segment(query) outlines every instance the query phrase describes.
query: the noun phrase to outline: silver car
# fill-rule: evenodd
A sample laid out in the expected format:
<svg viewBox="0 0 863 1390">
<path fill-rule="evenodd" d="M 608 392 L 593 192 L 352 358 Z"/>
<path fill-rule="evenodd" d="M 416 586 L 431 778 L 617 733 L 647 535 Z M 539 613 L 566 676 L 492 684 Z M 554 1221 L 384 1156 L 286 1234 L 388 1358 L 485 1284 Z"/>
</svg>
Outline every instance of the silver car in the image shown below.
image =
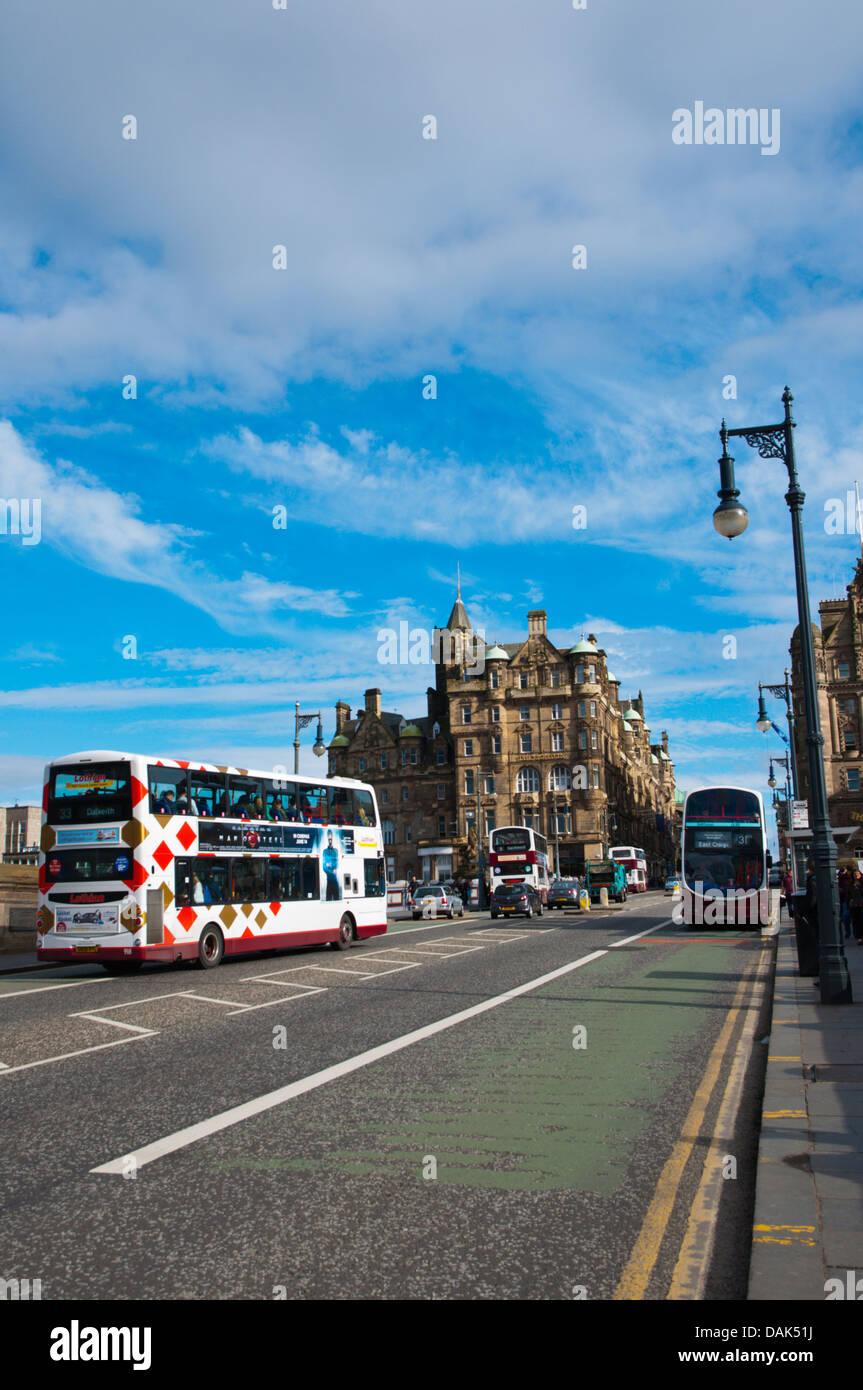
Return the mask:
<svg viewBox="0 0 863 1390">
<path fill-rule="evenodd" d="M 415 921 L 425 917 L 442 915 L 452 920 L 456 915 L 464 917 L 463 901 L 459 894 L 449 889 L 445 885 L 436 883 L 418 887 L 415 891 L 413 899 L 412 916 Z"/>
</svg>

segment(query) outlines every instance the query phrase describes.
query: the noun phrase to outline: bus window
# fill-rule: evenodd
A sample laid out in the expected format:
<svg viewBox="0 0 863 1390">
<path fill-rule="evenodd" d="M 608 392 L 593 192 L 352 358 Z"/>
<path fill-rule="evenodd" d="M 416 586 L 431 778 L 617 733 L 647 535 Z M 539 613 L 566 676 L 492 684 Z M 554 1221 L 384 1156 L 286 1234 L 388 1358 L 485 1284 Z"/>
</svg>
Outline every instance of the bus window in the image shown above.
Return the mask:
<svg viewBox="0 0 863 1390">
<path fill-rule="evenodd" d="M 369 897 L 383 896 L 385 892 L 384 865 L 383 859 L 365 859 L 364 864 L 364 896 Z"/>
<path fill-rule="evenodd" d="M 185 770 L 150 766 L 148 770 L 148 777 L 151 812 L 159 814 L 189 814 L 189 805 L 187 783 L 187 774 Z"/>
<path fill-rule="evenodd" d="M 238 903 L 264 902 L 266 894 L 266 860 L 262 859 L 243 858 L 233 860 L 233 902 Z"/>
<path fill-rule="evenodd" d="M 327 814 L 327 788 L 323 786 L 314 786 L 301 783 L 298 787 L 301 819 L 305 823 L 312 823 L 323 824 Z"/>
<path fill-rule="evenodd" d="M 296 810 L 296 787 L 294 783 L 287 782 L 282 779 L 267 779 L 264 783 L 264 796 L 267 818 L 273 821 L 289 821 L 297 819 Z"/>
<path fill-rule="evenodd" d="M 268 900 L 272 902 L 296 901 L 300 898 L 302 889 L 301 878 L 301 866 L 299 860 L 282 859 L 280 860 L 270 860 L 268 866 Z"/>
<path fill-rule="evenodd" d="M 225 778 L 223 774 L 204 772 L 190 772 L 191 811 L 200 817 L 209 818 L 216 818 L 225 815 Z"/>
<path fill-rule="evenodd" d="M 227 861 L 202 858 L 197 861 L 197 870 L 205 895 L 209 894 L 211 904 L 226 904 L 230 902 L 229 883 L 229 869 Z"/>
<path fill-rule="evenodd" d="M 228 790 L 231 816 L 246 819 L 264 819 L 263 784 L 261 779 L 231 775 L 228 780 Z"/>
<path fill-rule="evenodd" d="M 306 899 L 316 899 L 320 898 L 319 875 L 319 863 L 317 859 L 305 858 L 302 862 L 302 896 Z"/>
<path fill-rule="evenodd" d="M 354 823 L 353 793 L 350 788 L 335 786 L 329 786 L 327 819 L 329 824 L 344 825 L 350 825 Z"/>
<path fill-rule="evenodd" d="M 372 826 L 376 824 L 374 802 L 370 792 L 363 789 L 354 789 L 353 795 L 355 824 Z"/>
</svg>

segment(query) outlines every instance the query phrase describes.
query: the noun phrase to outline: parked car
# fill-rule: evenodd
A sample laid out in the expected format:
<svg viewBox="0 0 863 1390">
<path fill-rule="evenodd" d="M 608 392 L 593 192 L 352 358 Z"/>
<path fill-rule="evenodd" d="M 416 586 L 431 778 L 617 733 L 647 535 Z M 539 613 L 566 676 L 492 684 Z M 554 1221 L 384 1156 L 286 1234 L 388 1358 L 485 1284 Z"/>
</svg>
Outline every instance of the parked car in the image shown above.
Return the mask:
<svg viewBox="0 0 863 1390">
<path fill-rule="evenodd" d="M 547 902 L 549 908 L 562 908 L 578 906 L 580 887 L 578 879 L 563 879 L 555 881 L 550 885 Z"/>
<path fill-rule="evenodd" d="M 424 916 L 428 907 L 431 916 L 431 905 L 429 900 L 434 900 L 434 914 L 447 916 L 451 921 L 456 915 L 460 917 L 464 916 L 464 906 L 462 898 L 455 892 L 447 889 L 442 883 L 433 883 L 417 886 L 411 904 L 413 920 L 418 920 Z"/>
<path fill-rule="evenodd" d="M 529 918 L 535 914 L 540 917 L 544 911 L 541 895 L 533 885 L 525 882 L 521 884 L 501 884 L 495 887 L 491 899 L 491 917 L 496 918 L 503 915 L 523 915 Z"/>
<path fill-rule="evenodd" d="M 673 874 L 666 877 L 664 891 L 667 893 L 678 894 L 681 890 L 681 884 L 679 875 Z"/>
</svg>

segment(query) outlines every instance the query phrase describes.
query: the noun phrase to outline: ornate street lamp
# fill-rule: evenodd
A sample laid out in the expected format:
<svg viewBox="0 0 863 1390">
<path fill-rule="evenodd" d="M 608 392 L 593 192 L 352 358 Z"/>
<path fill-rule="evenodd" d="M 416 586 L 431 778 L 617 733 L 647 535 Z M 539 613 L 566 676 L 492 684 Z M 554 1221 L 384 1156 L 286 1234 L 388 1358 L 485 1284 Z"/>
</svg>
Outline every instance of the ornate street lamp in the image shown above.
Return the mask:
<svg viewBox="0 0 863 1390">
<path fill-rule="evenodd" d="M 299 702 L 295 702 L 295 729 L 294 752 L 294 773 L 299 773 L 300 730 L 311 724 L 314 719 L 318 720 L 315 742 L 312 751 L 317 756 L 322 756 L 327 749 L 323 739 L 322 720 L 320 711 L 301 715 L 299 711 Z"/>
<path fill-rule="evenodd" d="M 799 484 L 793 443 L 792 394 L 786 385 L 782 398 L 785 409 L 783 423 L 768 426 L 727 429 L 723 419 L 720 431 L 721 443 L 719 505 L 712 514 L 717 533 L 730 539 L 742 534 L 748 524 L 748 511 L 738 502 L 739 492 L 734 483 L 734 458 L 727 453 L 728 437 L 742 437 L 763 459 L 778 458 L 786 465 L 790 484 L 784 497 L 791 513 L 807 743 L 813 816 L 813 858 L 815 863 L 819 933 L 819 965 L 821 1001 L 825 1003 L 848 1003 L 853 999 L 840 928 L 838 892 L 836 873 L 837 853 L 829 822 L 812 632 L 801 516 L 805 495 Z"/>
</svg>

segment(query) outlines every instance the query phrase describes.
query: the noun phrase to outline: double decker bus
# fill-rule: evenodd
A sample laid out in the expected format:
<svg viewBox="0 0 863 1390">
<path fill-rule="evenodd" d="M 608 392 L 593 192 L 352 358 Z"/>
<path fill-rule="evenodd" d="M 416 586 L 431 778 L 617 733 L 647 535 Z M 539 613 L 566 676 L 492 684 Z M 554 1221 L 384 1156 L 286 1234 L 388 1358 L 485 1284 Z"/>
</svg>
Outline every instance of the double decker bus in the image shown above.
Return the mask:
<svg viewBox="0 0 863 1390">
<path fill-rule="evenodd" d="M 204 968 L 216 967 L 226 955 L 328 943 L 340 949 L 386 931 L 386 891 L 381 827 L 373 788 L 349 779 L 316 779 L 110 751 L 88 751 L 56 759 L 45 768 L 41 848 L 39 859 L 38 960 L 71 963 L 95 959 L 111 973 L 130 973 L 147 961 L 197 963 Z"/>
<path fill-rule="evenodd" d="M 627 888 L 629 892 L 647 892 L 647 868 L 645 852 L 641 848 L 630 846 L 615 846 L 609 848 L 609 857 L 623 864 L 627 874 Z"/>
<path fill-rule="evenodd" d="M 731 786 L 706 788 L 688 793 L 684 802 L 682 832 L 682 899 L 678 909 L 684 926 L 736 925 L 766 925 L 769 920 L 766 854 L 766 833 L 763 801 L 758 791 Z"/>
<path fill-rule="evenodd" d="M 543 904 L 547 904 L 549 884 L 549 868 L 547 839 L 529 826 L 511 826 L 493 829 L 489 837 L 490 886 L 492 893 L 499 884 L 531 883 L 540 894 Z"/>
</svg>

